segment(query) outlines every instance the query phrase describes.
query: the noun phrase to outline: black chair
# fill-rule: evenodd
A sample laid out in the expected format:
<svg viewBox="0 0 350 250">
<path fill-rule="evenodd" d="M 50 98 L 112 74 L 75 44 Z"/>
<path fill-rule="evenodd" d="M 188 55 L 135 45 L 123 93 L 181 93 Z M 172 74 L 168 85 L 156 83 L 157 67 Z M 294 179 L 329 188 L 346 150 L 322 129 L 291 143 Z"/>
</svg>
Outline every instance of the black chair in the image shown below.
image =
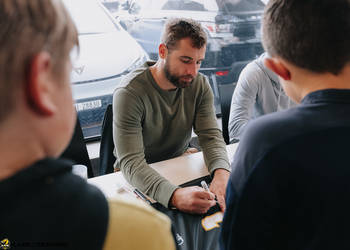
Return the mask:
<svg viewBox="0 0 350 250">
<path fill-rule="evenodd" d="M 115 172 L 114 171 L 113 163 L 114 164 L 116 160 L 116 159 L 113 153 L 114 148 L 113 135 L 113 113 L 112 104 L 109 104 L 106 109 L 102 126 L 101 134 L 100 151 L 100 158 L 99 175 L 102 175 Z"/>
<path fill-rule="evenodd" d="M 76 164 L 81 164 L 86 166 L 88 171 L 88 178 L 94 177 L 94 176 L 90 159 L 88 153 L 86 145 L 84 139 L 83 134 L 79 120 L 80 119 L 77 119 L 75 128 L 74 133 L 70 142 L 68 146 L 59 158 L 63 158 L 68 159 L 72 161 Z"/>
<path fill-rule="evenodd" d="M 224 139 L 226 144 L 229 144 L 229 137 L 228 126 L 230 110 L 232 96 L 235 88 L 236 84 L 227 84 L 223 85 L 219 85 L 219 90 L 221 105 L 221 110 L 222 118 L 221 116 L 222 122 L 222 131 Z"/>
</svg>

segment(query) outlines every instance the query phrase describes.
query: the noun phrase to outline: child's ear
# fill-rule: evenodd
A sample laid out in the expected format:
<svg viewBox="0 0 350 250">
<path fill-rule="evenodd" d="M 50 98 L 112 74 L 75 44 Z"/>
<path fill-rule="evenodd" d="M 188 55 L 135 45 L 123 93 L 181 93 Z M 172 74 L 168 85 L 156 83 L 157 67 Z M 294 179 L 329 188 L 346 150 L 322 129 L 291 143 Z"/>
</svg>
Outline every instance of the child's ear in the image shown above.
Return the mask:
<svg viewBox="0 0 350 250">
<path fill-rule="evenodd" d="M 41 52 L 32 59 L 30 64 L 27 76 L 26 83 L 26 94 L 28 103 L 33 111 L 41 115 L 51 115 L 55 112 L 56 108 L 55 103 L 53 99 L 54 90 L 52 85 L 56 83 L 51 82 L 52 72 L 52 63 L 51 56 L 46 52 Z"/>
<path fill-rule="evenodd" d="M 283 79 L 287 81 L 291 80 L 291 75 L 290 71 L 285 63 L 277 58 L 265 58 L 264 61 L 265 66 L 271 70 Z"/>
</svg>

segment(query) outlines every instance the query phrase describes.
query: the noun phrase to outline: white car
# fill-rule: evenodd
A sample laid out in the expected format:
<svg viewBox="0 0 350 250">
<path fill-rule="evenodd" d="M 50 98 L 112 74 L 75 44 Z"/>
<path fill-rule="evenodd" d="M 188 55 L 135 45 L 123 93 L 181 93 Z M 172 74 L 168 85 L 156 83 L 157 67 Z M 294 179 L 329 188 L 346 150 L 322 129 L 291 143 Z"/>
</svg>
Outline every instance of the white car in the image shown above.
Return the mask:
<svg viewBox="0 0 350 250">
<path fill-rule="evenodd" d="M 95 0 L 63 0 L 77 27 L 79 35 L 80 53 L 72 52 L 73 69 L 71 77 L 73 93 L 73 96 L 76 102 L 75 106 L 78 114 L 85 139 L 91 139 L 98 138 L 99 136 L 105 110 L 108 104 L 112 103 L 112 99 L 113 91 L 120 82 L 122 76 L 144 63 L 149 57 L 142 48 L 119 24 L 109 13 L 101 3 Z"/>
</svg>

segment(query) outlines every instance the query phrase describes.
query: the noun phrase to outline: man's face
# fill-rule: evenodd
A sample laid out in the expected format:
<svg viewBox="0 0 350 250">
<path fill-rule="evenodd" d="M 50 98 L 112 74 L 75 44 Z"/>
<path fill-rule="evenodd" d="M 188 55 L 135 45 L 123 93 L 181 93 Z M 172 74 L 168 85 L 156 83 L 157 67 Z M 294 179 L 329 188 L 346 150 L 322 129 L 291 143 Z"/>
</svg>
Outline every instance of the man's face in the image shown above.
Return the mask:
<svg viewBox="0 0 350 250">
<path fill-rule="evenodd" d="M 180 88 L 185 88 L 191 85 L 191 84 L 198 73 L 201 63 L 204 59 L 205 55 L 206 47 L 204 46 L 200 49 L 192 47 L 192 42 L 190 38 L 186 38 L 178 41 L 177 47 L 169 51 L 165 59 L 165 64 L 163 69 L 166 77 L 175 87 Z"/>
</svg>

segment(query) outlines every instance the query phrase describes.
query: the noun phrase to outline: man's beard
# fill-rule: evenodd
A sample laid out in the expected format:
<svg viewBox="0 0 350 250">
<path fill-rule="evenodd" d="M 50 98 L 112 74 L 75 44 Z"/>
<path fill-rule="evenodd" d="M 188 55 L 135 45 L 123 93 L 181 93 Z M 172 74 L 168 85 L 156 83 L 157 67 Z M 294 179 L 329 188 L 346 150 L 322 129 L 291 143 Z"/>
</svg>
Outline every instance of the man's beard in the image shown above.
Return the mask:
<svg viewBox="0 0 350 250">
<path fill-rule="evenodd" d="M 171 73 L 170 70 L 169 64 L 170 63 L 166 62 L 164 68 L 164 72 L 166 77 L 175 87 L 180 88 L 184 88 L 188 87 L 192 84 L 193 80 L 193 76 L 192 75 L 188 75 L 178 76 L 174 74 Z M 189 81 L 180 81 L 181 77 L 191 77 L 192 79 L 192 80 L 188 82 Z"/>
</svg>

